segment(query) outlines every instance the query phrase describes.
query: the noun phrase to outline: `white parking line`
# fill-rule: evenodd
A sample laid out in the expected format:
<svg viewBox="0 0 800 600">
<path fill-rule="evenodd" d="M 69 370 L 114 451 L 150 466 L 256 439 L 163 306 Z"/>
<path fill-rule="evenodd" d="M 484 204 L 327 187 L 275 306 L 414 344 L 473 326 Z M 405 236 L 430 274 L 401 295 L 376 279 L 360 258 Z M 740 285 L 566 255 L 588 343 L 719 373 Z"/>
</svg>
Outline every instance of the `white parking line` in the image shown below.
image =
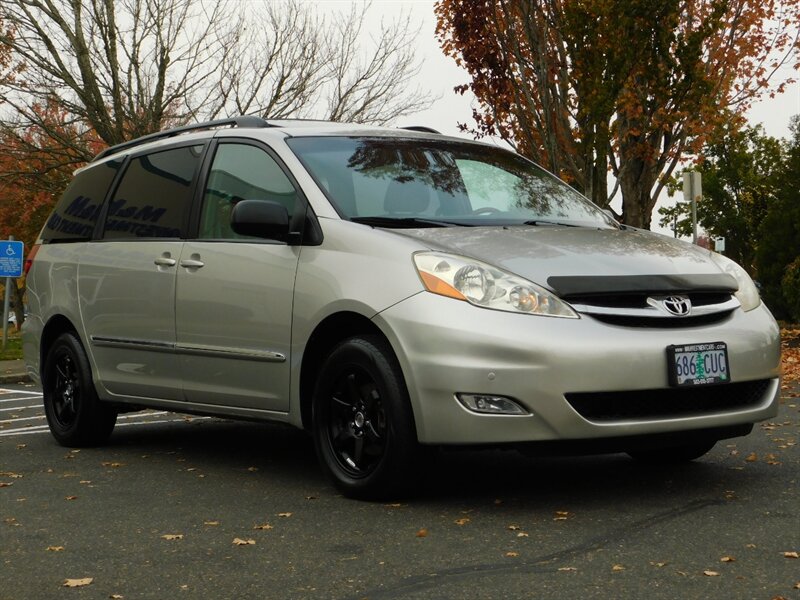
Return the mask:
<svg viewBox="0 0 800 600">
<path fill-rule="evenodd" d="M 0 412 L 8 412 L 18 410 L 22 410 L 34 408 L 42 408 L 42 407 L 41 403 L 36 405 L 22 406 L 7 408 L 2 408 L 1 407 Z"/>
<path fill-rule="evenodd" d="M 37 426 L 14 429 L 4 431 L 0 431 L 0 437 L 8 437 L 16 435 L 24 435 L 36 433 L 49 433 L 49 428 L 46 424 L 41 426 Z"/>
<path fill-rule="evenodd" d="M 4 431 L 0 431 L 0 437 L 8 437 L 22 435 L 28 435 L 40 433 L 49 433 L 49 428 L 46 424 L 28 427 L 15 429 Z M 188 422 L 181 418 L 173 419 L 133 421 L 122 423 L 117 423 L 116 427 L 122 427 L 138 425 L 161 424 L 169 423 Z M 192 422 L 199 420 L 207 420 L 213 417 L 192 417 Z"/>
<path fill-rule="evenodd" d="M 20 401 L 24 402 L 33 401 L 38 399 L 42 399 L 42 395 L 37 397 L 22 397 L 6 399 L 0 399 L 0 404 L 8 404 L 14 402 L 20 402 Z"/>
<path fill-rule="evenodd" d="M 42 393 L 41 391 L 33 391 L 15 390 L 3 388 L 0 388 L 0 394 L 21 394 L 36 395 L 41 397 Z"/>
</svg>

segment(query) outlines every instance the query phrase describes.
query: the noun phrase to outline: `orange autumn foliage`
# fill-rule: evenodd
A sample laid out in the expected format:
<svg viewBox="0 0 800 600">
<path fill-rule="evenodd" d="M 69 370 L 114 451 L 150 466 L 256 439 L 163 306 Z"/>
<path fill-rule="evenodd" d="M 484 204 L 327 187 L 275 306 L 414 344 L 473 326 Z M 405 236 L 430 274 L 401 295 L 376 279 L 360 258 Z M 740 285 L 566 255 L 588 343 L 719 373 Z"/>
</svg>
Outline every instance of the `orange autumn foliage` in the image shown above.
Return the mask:
<svg viewBox="0 0 800 600">
<path fill-rule="evenodd" d="M 438 18 L 437 35 L 445 53 L 468 71 L 471 81 L 456 90 L 471 90 L 480 102 L 473 112 L 475 126 L 463 126 L 478 135 L 498 135 L 578 188 L 603 207 L 608 203 L 608 173 L 613 174 L 623 194 L 622 218 L 629 224 L 648 227 L 654 202 L 680 159 L 697 151 L 722 122 L 737 121 L 752 102 L 764 94 L 780 93 L 788 81 L 774 81 L 799 47 L 800 3 L 795 0 L 666 0 L 656 3 L 649 0 L 439 0 L 435 8 Z"/>
</svg>

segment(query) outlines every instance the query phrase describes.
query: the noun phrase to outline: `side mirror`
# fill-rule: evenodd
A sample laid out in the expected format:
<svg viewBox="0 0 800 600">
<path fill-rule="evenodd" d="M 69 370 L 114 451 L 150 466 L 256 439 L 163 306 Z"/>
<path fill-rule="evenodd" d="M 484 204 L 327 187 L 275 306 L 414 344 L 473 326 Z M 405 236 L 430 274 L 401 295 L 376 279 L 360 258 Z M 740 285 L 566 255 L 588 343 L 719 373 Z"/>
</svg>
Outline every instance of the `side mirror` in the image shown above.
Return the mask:
<svg viewBox="0 0 800 600">
<path fill-rule="evenodd" d="M 235 205 L 231 217 L 231 227 L 235 233 L 246 236 L 263 238 L 286 242 L 289 236 L 289 215 L 285 206 L 275 201 L 261 200 L 242 200 Z"/>
</svg>

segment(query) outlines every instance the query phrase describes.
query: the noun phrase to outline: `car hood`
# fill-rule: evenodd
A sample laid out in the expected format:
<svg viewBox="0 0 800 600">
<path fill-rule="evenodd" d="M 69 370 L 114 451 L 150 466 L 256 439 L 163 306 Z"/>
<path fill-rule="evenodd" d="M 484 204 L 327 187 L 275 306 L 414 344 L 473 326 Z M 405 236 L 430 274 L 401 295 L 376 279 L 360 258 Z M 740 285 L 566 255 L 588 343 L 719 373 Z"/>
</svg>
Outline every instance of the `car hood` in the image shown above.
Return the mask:
<svg viewBox="0 0 800 600">
<path fill-rule="evenodd" d="M 513 226 L 434 228 L 403 230 L 393 230 L 398 234 L 415 238 L 434 250 L 440 250 L 474 258 L 501 268 L 561 293 L 569 293 L 569 285 L 561 286 L 557 283 L 580 278 L 587 279 L 612 278 L 617 281 L 654 276 L 666 276 L 661 279 L 680 282 L 667 288 L 697 287 L 697 282 L 708 280 L 715 282 L 714 286 L 735 290 L 738 286 L 733 278 L 723 272 L 711 258 L 712 253 L 706 249 L 659 234 L 630 228 L 620 229 L 606 229 L 540 225 L 536 226 Z"/>
</svg>

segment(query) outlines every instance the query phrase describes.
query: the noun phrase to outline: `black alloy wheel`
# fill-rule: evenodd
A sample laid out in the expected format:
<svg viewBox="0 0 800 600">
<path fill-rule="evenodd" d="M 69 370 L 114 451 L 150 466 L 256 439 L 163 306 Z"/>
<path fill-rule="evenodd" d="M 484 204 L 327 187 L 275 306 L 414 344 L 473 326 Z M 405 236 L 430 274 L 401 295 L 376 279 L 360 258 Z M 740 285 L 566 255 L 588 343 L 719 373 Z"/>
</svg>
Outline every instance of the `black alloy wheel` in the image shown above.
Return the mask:
<svg viewBox="0 0 800 600">
<path fill-rule="evenodd" d="M 385 455 L 389 431 L 382 398 L 376 383 L 368 372 L 354 365 L 343 371 L 334 385 L 330 398 L 330 408 L 327 437 L 330 441 L 332 451 L 341 468 L 354 478 L 365 477 L 375 470 Z"/>
<path fill-rule="evenodd" d="M 420 447 L 417 441 L 412 411 L 402 373 L 392 350 L 382 337 L 365 335 L 348 339 L 336 346 L 323 364 L 314 390 L 313 401 L 313 433 L 318 457 L 323 468 L 336 487 L 349 497 L 376 499 L 407 491 L 419 476 Z"/>
<path fill-rule="evenodd" d="M 81 342 L 74 332 L 64 332 L 54 341 L 46 356 L 43 372 L 43 392 L 45 413 L 51 433 L 60 444 L 71 447 L 93 446 L 106 442 L 116 424 L 117 412 L 112 405 L 99 401 L 94 387 L 90 366 Z"/>
<path fill-rule="evenodd" d="M 80 401 L 81 387 L 76 367 L 71 354 L 66 348 L 61 347 L 55 354 L 53 367 L 54 371 L 54 378 L 52 394 L 53 417 L 59 428 L 66 429 L 74 426 L 78 415 L 76 403 Z"/>
</svg>

